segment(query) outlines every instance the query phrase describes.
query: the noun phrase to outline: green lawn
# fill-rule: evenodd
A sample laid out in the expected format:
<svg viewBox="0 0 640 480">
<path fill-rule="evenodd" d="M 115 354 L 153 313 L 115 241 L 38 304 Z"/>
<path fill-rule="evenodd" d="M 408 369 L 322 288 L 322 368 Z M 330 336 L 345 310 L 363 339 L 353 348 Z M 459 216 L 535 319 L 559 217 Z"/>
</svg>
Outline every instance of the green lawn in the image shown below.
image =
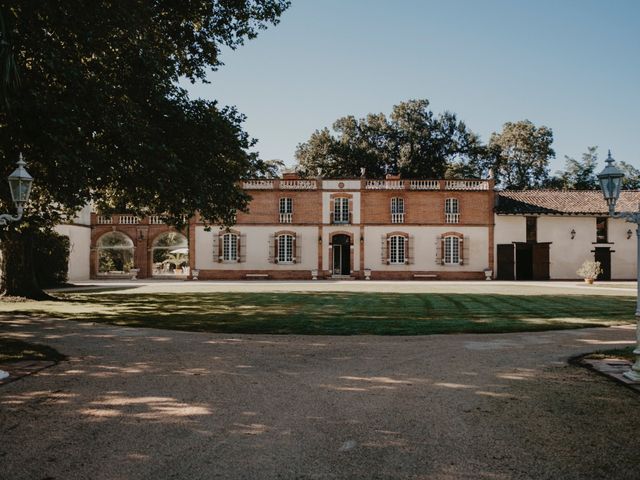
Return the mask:
<svg viewBox="0 0 640 480">
<path fill-rule="evenodd" d="M 590 359 L 624 359 L 635 363 L 636 356 L 633 352 L 636 346 L 630 346 L 623 348 L 619 349 L 599 350 L 595 352 L 585 355 L 579 358 Z"/>
<path fill-rule="evenodd" d="M 627 296 L 548 295 L 532 296 L 479 294 L 387 293 L 232 293 L 102 294 L 80 293 L 61 295 L 63 302 L 26 302 L 18 303 L 0 302 L 0 313 L 20 313 L 48 315 L 77 320 L 86 320 L 136 327 L 151 327 L 169 329 L 230 333 L 315 334 L 348 335 L 356 334 L 407 335 L 446 333 L 531 331 L 601 326 L 634 322 L 635 298 Z"/>
</svg>

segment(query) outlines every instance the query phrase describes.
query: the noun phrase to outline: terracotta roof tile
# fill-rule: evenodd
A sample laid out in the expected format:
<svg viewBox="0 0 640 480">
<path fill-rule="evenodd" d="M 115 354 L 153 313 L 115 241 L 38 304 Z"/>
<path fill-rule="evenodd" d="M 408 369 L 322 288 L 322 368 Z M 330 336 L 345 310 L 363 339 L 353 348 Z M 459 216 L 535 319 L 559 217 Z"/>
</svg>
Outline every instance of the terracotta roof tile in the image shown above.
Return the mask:
<svg viewBox="0 0 640 480">
<path fill-rule="evenodd" d="M 526 190 L 524 191 L 507 191 L 497 192 L 496 213 L 501 214 L 597 214 L 607 215 L 608 209 L 600 190 Z M 640 191 L 622 191 L 616 206 L 616 211 L 638 211 L 640 203 Z"/>
</svg>

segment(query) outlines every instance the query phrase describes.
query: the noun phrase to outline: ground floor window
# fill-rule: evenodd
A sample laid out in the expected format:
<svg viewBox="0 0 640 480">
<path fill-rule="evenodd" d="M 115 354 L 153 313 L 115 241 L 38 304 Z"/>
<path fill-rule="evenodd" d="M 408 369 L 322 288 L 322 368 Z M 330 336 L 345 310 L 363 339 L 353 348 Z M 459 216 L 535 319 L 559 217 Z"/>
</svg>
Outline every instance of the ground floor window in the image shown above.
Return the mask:
<svg viewBox="0 0 640 480">
<path fill-rule="evenodd" d="M 405 237 L 397 235 L 390 237 L 390 247 L 389 264 L 404 264 L 406 260 L 405 243 Z"/>
<path fill-rule="evenodd" d="M 132 240 L 124 234 L 119 232 L 111 232 L 101 236 L 97 243 L 98 263 L 98 274 L 106 275 L 111 274 L 124 274 L 129 273 L 130 269 L 134 268 L 134 245 Z"/>
<path fill-rule="evenodd" d="M 232 233 L 228 233 L 223 235 L 223 247 L 222 251 L 223 255 L 223 261 L 228 262 L 234 262 L 238 260 L 238 235 Z"/>
<path fill-rule="evenodd" d="M 292 235 L 284 234 L 279 236 L 278 237 L 278 248 L 277 257 L 278 263 L 292 263 L 294 258 L 293 248 L 293 244 L 294 238 Z"/>
<path fill-rule="evenodd" d="M 448 236 L 444 238 L 444 264 L 460 264 L 460 238 L 455 236 Z"/>
</svg>

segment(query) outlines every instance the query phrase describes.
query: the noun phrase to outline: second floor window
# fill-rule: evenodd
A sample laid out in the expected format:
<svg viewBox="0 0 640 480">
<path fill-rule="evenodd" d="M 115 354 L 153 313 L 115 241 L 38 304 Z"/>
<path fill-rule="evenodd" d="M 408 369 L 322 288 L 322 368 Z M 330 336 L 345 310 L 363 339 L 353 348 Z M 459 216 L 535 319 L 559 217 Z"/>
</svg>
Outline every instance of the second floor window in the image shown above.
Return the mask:
<svg viewBox="0 0 640 480">
<path fill-rule="evenodd" d="M 397 197 L 391 199 L 391 223 L 404 223 L 404 215 L 405 211 L 404 204 L 404 199 Z"/>
<path fill-rule="evenodd" d="M 608 243 L 608 226 L 606 217 L 598 217 L 596 220 L 596 243 Z"/>
<path fill-rule="evenodd" d="M 349 198 L 339 197 L 334 200 L 333 223 L 349 223 Z"/>
<path fill-rule="evenodd" d="M 238 260 L 238 237 L 236 234 L 228 233 L 223 235 L 222 256 L 223 261 L 228 262 L 233 262 Z"/>
<path fill-rule="evenodd" d="M 403 264 L 406 262 L 405 241 L 406 241 L 405 237 L 398 235 L 394 235 L 389 238 L 389 264 Z"/>
<path fill-rule="evenodd" d="M 445 201 L 445 223 L 459 223 L 460 219 L 459 201 L 455 198 L 447 198 Z"/>
<path fill-rule="evenodd" d="M 294 238 L 292 235 L 285 234 L 278 236 L 277 259 L 278 263 L 292 263 L 294 259 L 294 254 L 293 250 L 294 246 Z"/>
<path fill-rule="evenodd" d="M 280 219 L 280 223 L 292 223 L 293 207 L 292 198 L 280 198 L 279 209 Z"/>
</svg>

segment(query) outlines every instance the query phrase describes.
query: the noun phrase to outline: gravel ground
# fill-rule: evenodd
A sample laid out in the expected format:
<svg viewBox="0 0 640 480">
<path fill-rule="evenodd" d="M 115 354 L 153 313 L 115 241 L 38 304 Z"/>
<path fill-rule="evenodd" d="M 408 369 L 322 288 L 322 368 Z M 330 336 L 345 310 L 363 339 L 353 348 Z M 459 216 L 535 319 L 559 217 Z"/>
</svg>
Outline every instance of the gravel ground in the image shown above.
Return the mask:
<svg viewBox="0 0 640 480">
<path fill-rule="evenodd" d="M 579 281 L 530 282 L 490 281 L 355 281 L 351 280 L 341 281 L 332 280 L 310 281 L 178 281 L 156 280 L 123 281 L 107 280 L 95 280 L 86 282 L 77 282 L 73 288 L 57 289 L 60 291 L 118 289 L 118 293 L 127 294 L 170 293 L 259 292 L 337 292 L 436 293 L 502 294 L 509 295 L 599 295 L 636 296 L 636 282 L 597 282 L 592 286 Z M 112 290 L 104 293 L 114 293 Z"/>
<path fill-rule="evenodd" d="M 566 364 L 567 357 L 577 353 L 628 345 L 635 339 L 632 327 L 495 335 L 450 335 L 411 337 L 240 336 L 122 328 L 69 321 L 21 318 L 0 320 L 1 333 L 50 345 L 70 356 L 70 360 L 0 388 L 0 479 L 164 479 L 259 478 L 440 479 L 637 479 L 640 465 L 635 438 L 640 427 L 640 395 L 587 370 Z"/>
</svg>

